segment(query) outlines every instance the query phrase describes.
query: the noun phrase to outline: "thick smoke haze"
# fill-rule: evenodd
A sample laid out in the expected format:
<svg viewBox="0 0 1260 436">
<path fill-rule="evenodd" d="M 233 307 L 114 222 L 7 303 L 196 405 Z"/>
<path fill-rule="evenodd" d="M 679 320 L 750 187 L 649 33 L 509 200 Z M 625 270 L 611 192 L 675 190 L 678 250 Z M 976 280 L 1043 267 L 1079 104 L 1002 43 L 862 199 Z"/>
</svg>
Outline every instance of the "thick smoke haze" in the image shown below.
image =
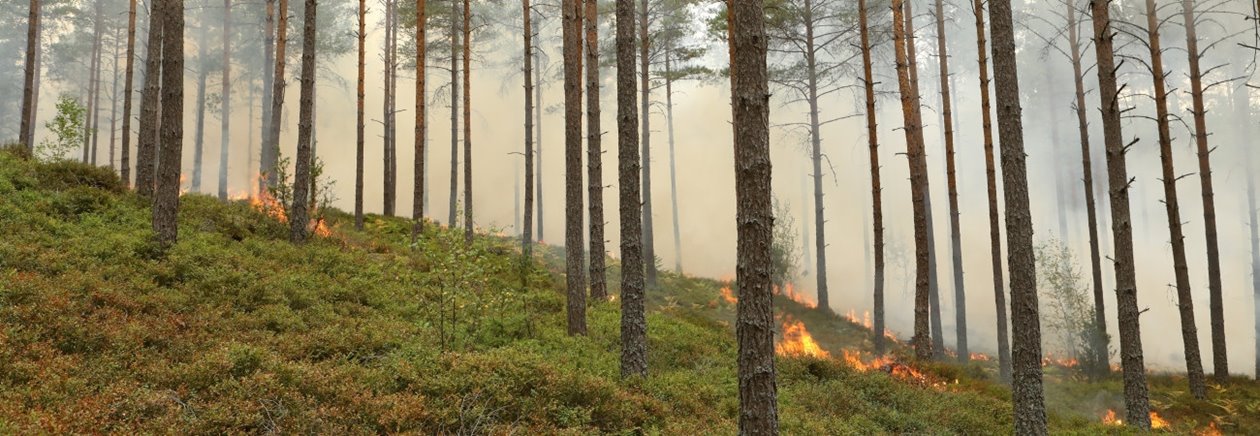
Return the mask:
<svg viewBox="0 0 1260 436">
<path fill-rule="evenodd" d="M 675 83 L 674 118 L 681 254 L 673 250 L 668 149 L 663 88 L 653 91 L 652 179 L 656 253 L 667 270 L 680 255 L 687 274 L 720 278 L 734 277 L 736 236 L 733 154 L 727 81 L 721 79 Z M 1213 3 L 1217 11 L 1203 14 L 1200 47 L 1215 43 L 1202 61 L 1212 86 L 1206 94 L 1219 231 L 1226 329 L 1234 372 L 1252 372 L 1254 322 L 1246 191 L 1252 175 L 1245 172 L 1257 130 L 1254 107 L 1235 107 L 1236 92 L 1256 98 L 1255 53 L 1239 44 L 1255 45 L 1253 3 Z M 1060 0 L 1026 0 L 1015 4 L 1033 217 L 1037 240 L 1064 239 L 1077 260 L 1082 286 L 1089 290 L 1089 256 L 1071 63 L 1059 50 L 1067 50 Z M 1146 361 L 1157 370 L 1184 371 L 1168 226 L 1165 215 L 1149 73 L 1131 58 L 1122 65 L 1123 103 L 1133 108 L 1124 121 L 1125 141 L 1135 141 L 1129 155 L 1140 306 Z M 519 3 L 507 2 L 510 12 L 490 24 L 502 29 L 478 48 L 472 72 L 473 208 L 477 227 L 518 234 L 524 119 L 520 56 Z M 871 307 L 870 178 L 866 132 L 857 73 L 840 90 L 821 100 L 822 132 L 828 272 L 833 310 L 860 314 Z M 995 352 L 996 342 L 974 20 L 969 2 L 955 0 L 947 9 L 961 217 L 963 267 L 970 342 L 974 351 Z M 889 328 L 905 339 L 911 335 L 913 314 L 913 227 L 901 108 L 896 98 L 891 51 L 876 53 L 879 134 L 888 256 L 887 301 Z M 1179 7 L 1166 7 L 1163 39 L 1172 98 L 1174 149 L 1178 173 L 1191 175 L 1178 182 L 1198 331 L 1206 367 L 1211 368 L 1206 252 L 1196 150 L 1193 141 L 1185 46 Z M 316 55 L 323 73 L 318 83 L 316 141 L 326 180 L 335 181 L 336 208 L 354 210 L 356 51 L 333 56 Z M 920 74 L 936 234 L 937 272 L 947 344 L 952 344 L 955 307 L 939 99 L 934 18 L 926 3 L 916 4 Z M 772 85 L 772 154 L 776 197 L 790 206 L 796 226 L 814 227 L 807 131 L 797 126 L 808 120 L 808 108 Z M 564 230 L 562 93 L 558 78 L 559 30 L 552 18 L 541 31 L 541 49 L 552 59 L 543 91 L 542 164 L 537 176 L 544 189 L 544 242 L 561 244 Z M 377 1 L 368 13 L 365 208 L 370 214 L 382 211 L 382 126 L 382 76 L 383 12 Z M 450 185 L 450 111 L 444 90 L 450 74 L 429 61 L 428 216 L 445 222 Z M 242 84 L 234 87 L 229 192 L 247 194 L 258 165 L 260 110 Z M 403 69 L 398 84 L 398 211 L 410 214 L 412 192 L 414 72 Z M 609 65 L 603 85 L 605 211 L 617 208 L 615 133 L 615 86 Z M 1108 200 L 1098 197 L 1108 327 L 1118 350 Z M 80 81 L 57 80 L 45 70 L 35 142 L 50 135 L 42 124 L 53 117 L 57 94 L 84 95 Z M 1106 182 L 1095 70 L 1085 73 L 1095 180 Z M 217 110 L 206 113 L 203 191 L 213 194 L 217 182 L 219 132 Z M 297 137 L 297 80 L 289 80 L 281 142 L 282 156 L 293 156 Z M 187 73 L 184 173 L 192 174 L 195 63 Z M 1128 32 L 1144 34 L 1138 1 L 1115 2 Z M 716 71 L 726 67 L 724 42 L 713 41 L 705 63 Z M 195 53 L 197 44 L 210 44 L 210 54 L 217 54 L 222 40 L 213 35 L 203 42 L 190 30 L 186 53 Z M 21 76 L 22 56 L 9 49 L 2 77 Z M 1124 55 L 1140 58 L 1143 48 L 1123 33 L 1118 42 Z M 607 213 L 609 248 L 619 247 L 617 213 Z M 101 162 L 107 161 L 108 101 L 102 115 Z M 872 21 L 878 33 L 887 32 L 887 7 L 882 3 Z M 25 25 L 9 27 L 5 41 L 25 41 Z M 0 84 L 4 96 L 21 95 L 21 80 Z M 45 32 L 52 42 L 73 30 L 72 23 Z M 796 279 L 796 286 L 812 296 L 813 274 Z M 706 24 L 696 22 L 692 39 L 707 38 Z M 23 0 L 7 0 L 4 7 L 24 12 Z M 611 26 L 601 31 L 601 45 L 611 46 Z M 358 28 L 354 18 L 343 18 L 344 31 Z M 290 51 L 300 51 L 300 41 L 290 32 Z M 1086 64 L 1093 66 L 1093 47 L 1084 48 Z M 1081 29 L 1085 43 L 1092 35 L 1088 20 Z M 217 69 L 211 72 L 211 89 L 218 89 Z M 6 126 L 0 137 L 17 136 Z M 110 81 L 109 60 L 102 78 Z M 554 5 L 541 8 L 554 16 Z M 136 73 L 137 91 L 144 76 Z"/>
</svg>

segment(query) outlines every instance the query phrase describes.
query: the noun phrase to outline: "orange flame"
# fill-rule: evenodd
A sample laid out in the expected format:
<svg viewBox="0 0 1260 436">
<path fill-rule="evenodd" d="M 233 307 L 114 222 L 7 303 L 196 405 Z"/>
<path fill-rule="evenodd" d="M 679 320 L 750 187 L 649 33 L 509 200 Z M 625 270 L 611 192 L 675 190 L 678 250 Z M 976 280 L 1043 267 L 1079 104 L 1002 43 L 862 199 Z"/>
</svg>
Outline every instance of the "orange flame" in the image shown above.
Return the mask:
<svg viewBox="0 0 1260 436">
<path fill-rule="evenodd" d="M 788 355 L 799 356 L 803 355 L 821 358 L 830 358 L 830 354 L 821 348 L 808 331 L 802 322 L 790 318 L 785 315 L 782 324 L 782 339 L 779 344 L 776 344 L 776 353 L 782 355 Z"/>
<path fill-rule="evenodd" d="M 1118 418 L 1117 414 L 1114 409 L 1109 409 L 1106 414 L 1102 417 L 1102 422 L 1104 425 L 1115 426 L 1121 426 L 1125 425 L 1122 419 Z M 1149 415 L 1152 429 L 1166 429 L 1170 427 L 1170 423 L 1166 420 L 1159 416 L 1157 412 L 1151 411 Z M 1204 431 L 1209 431 L 1215 428 L 1214 425 L 1209 427 L 1210 428 Z"/>
<path fill-rule="evenodd" d="M 255 209 L 273 218 L 282 223 L 288 223 L 286 206 L 269 193 L 265 191 L 257 196 L 249 198 L 250 205 Z M 323 218 L 316 218 L 311 224 L 311 230 L 316 236 L 325 237 L 332 236 L 332 231 Z"/>
<path fill-rule="evenodd" d="M 1102 422 L 1104 425 L 1119 426 L 1123 426 L 1123 421 L 1117 417 L 1115 410 L 1111 409 L 1108 409 L 1106 414 L 1102 418 Z"/>
<path fill-rule="evenodd" d="M 179 180 L 179 185 L 180 189 L 179 191 L 181 196 L 188 193 L 189 189 L 187 185 L 187 180 L 188 178 L 186 174 L 182 173 L 181 172 Z"/>
<path fill-rule="evenodd" d="M 1157 413 L 1153 411 L 1148 415 L 1150 416 L 1151 426 L 1152 429 L 1165 429 L 1170 426 L 1168 422 L 1157 414 Z"/>
<path fill-rule="evenodd" d="M 781 289 L 777 286 L 773 286 L 773 293 L 782 295 L 790 300 L 807 307 L 811 309 L 817 308 L 817 302 L 802 294 L 795 292 L 793 284 L 788 283 Z"/>
<path fill-rule="evenodd" d="M 986 354 L 980 353 L 970 353 L 970 359 L 976 361 L 982 361 L 986 362 L 992 360 L 992 357 Z"/>
<path fill-rule="evenodd" d="M 1043 367 L 1052 366 L 1057 366 L 1067 368 L 1075 368 L 1079 366 L 1079 362 L 1077 358 L 1065 358 L 1052 355 L 1046 355 L 1042 360 Z"/>
<path fill-rule="evenodd" d="M 1223 434 L 1220 430 L 1216 425 L 1214 421 L 1210 422 L 1208 427 L 1196 433 L 1197 436 L 1220 436 Z"/>
<path fill-rule="evenodd" d="M 725 286 L 720 289 L 721 296 L 723 300 L 730 304 L 737 304 L 738 298 L 734 296 L 733 292 L 729 286 Z"/>
</svg>

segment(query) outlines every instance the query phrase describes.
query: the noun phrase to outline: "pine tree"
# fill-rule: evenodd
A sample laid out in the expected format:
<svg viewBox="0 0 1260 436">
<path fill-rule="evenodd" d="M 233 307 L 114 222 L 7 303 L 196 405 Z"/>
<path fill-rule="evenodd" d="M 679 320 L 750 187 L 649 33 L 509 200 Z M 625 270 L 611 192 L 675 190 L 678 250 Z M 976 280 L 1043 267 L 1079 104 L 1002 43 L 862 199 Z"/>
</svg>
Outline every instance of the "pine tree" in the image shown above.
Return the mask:
<svg viewBox="0 0 1260 436">
<path fill-rule="evenodd" d="M 41 0 L 30 0 L 28 19 L 27 47 L 24 66 L 25 70 L 24 78 L 23 99 L 22 103 L 19 139 L 25 142 L 25 148 L 33 155 L 34 145 L 30 139 L 32 134 L 34 117 L 32 107 L 35 90 L 34 79 L 36 72 L 36 61 L 37 51 L 41 38 L 39 30 L 39 23 L 41 16 Z"/>
<path fill-rule="evenodd" d="M 183 86 L 184 50 L 184 0 L 165 0 L 154 5 L 159 8 L 155 18 L 162 23 L 161 51 L 156 52 L 161 60 L 162 99 L 161 104 L 161 148 L 159 154 L 153 210 L 153 228 L 160 246 L 169 247 L 175 243 L 177 238 L 177 219 L 179 203 L 183 134 L 184 97 Z M 153 57 L 155 52 L 151 50 L 149 55 Z"/>
<path fill-rule="evenodd" d="M 290 240 L 295 243 L 302 243 L 308 238 L 309 208 L 309 198 L 311 186 L 312 147 L 316 56 L 316 30 L 317 0 L 305 0 L 303 27 L 300 85 L 298 139 L 295 163 L 293 194 L 293 202 L 289 211 Z"/>
<path fill-rule="evenodd" d="M 582 173 L 581 157 L 582 145 L 581 125 L 582 109 L 582 42 L 583 0 L 562 0 L 563 34 L 563 59 L 565 127 L 566 229 L 566 249 L 568 333 L 572 335 L 585 335 L 587 330 L 585 309 L 587 289 L 584 268 Z"/>
<path fill-rule="evenodd" d="M 597 0 L 584 0 L 586 81 L 587 101 L 588 185 L 590 248 L 589 252 L 590 298 L 595 301 L 607 299 L 605 263 L 606 252 L 604 233 L 602 160 L 600 117 L 600 107 L 598 21 L 598 9 Z"/>
<path fill-rule="evenodd" d="M 620 239 L 620 252 L 622 259 L 621 282 L 621 374 L 623 378 L 633 376 L 643 377 L 647 374 L 644 258 L 641 243 L 640 165 L 637 132 L 639 115 L 636 108 L 635 59 L 636 38 L 634 20 L 634 0 L 616 0 L 616 78 Z"/>
</svg>

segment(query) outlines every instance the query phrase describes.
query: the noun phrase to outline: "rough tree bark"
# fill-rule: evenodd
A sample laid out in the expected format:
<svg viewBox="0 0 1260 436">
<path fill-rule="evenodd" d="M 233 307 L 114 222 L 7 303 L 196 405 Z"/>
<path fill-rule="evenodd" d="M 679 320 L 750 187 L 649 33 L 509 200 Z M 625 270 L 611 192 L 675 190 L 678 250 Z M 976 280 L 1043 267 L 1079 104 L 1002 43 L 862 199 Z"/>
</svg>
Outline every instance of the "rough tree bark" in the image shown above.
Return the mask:
<svg viewBox="0 0 1260 436">
<path fill-rule="evenodd" d="M 740 401 L 739 431 L 741 435 L 773 435 L 778 433 L 778 424 L 774 359 L 774 335 L 771 254 L 774 221 L 771 196 L 771 165 L 769 149 L 769 94 L 766 63 L 767 45 L 763 2 L 759 0 L 730 0 L 729 15 L 731 34 L 731 76 L 737 206 L 737 276 L 739 301 L 737 311 L 737 339 L 739 346 L 738 366 Z"/>
<path fill-rule="evenodd" d="M 1005 293 L 1005 285 L 1002 262 L 1003 258 L 1001 246 L 1001 225 L 997 189 L 997 182 L 992 125 L 989 70 L 986 42 L 987 31 L 984 17 L 983 0 L 975 0 L 973 10 L 976 20 L 979 73 L 984 149 L 988 199 L 988 211 L 991 254 L 991 263 L 996 308 L 999 378 L 1004 383 L 1012 382 L 1010 347 L 1008 337 L 1007 316 L 1008 312 Z"/>
<path fill-rule="evenodd" d="M 150 6 L 145 66 L 144 88 L 142 90 L 136 164 L 136 191 L 142 198 L 151 199 L 154 193 L 155 186 L 159 120 L 159 103 L 162 86 L 163 23 L 159 9 L 155 4 Z"/>
<path fill-rule="evenodd" d="M 654 243 L 651 173 L 650 89 L 650 37 L 649 0 L 642 0 L 639 19 L 640 29 L 640 70 L 641 115 L 641 131 L 640 142 L 641 150 L 642 194 L 643 234 L 642 247 L 647 286 L 655 286 L 657 281 L 656 257 Z"/>
<path fill-rule="evenodd" d="M 183 132 L 183 103 L 184 31 L 184 0 L 167 0 L 157 3 L 162 30 L 162 47 L 160 51 L 162 86 L 161 143 L 152 222 L 158 244 L 165 249 L 177 241 L 177 218 L 179 203 Z M 155 56 L 151 50 L 150 57 Z"/>
<path fill-rule="evenodd" d="M 309 209 L 309 199 L 311 184 L 312 148 L 316 55 L 315 42 L 316 32 L 317 0 L 305 0 L 303 27 L 300 83 L 298 140 L 294 167 L 293 198 L 289 216 L 291 243 L 304 243 L 308 237 Z"/>
<path fill-rule="evenodd" d="M 265 178 L 268 170 L 268 164 L 271 160 L 268 155 L 271 151 L 267 144 L 269 140 L 271 129 L 271 110 L 274 91 L 274 80 L 275 18 L 275 0 L 266 0 L 266 8 L 263 31 L 263 62 L 261 108 L 261 128 L 259 152 L 259 166 L 256 174 L 257 178 L 257 194 L 263 194 L 266 190 Z"/>
<path fill-rule="evenodd" d="M 97 153 L 100 92 L 100 78 L 102 59 L 103 31 L 104 14 L 102 1 L 98 0 L 94 2 L 95 6 L 94 32 L 92 50 L 90 57 L 90 62 L 87 104 L 84 141 L 84 153 L 83 162 L 97 165 Z"/>
<path fill-rule="evenodd" d="M 359 0 L 358 13 L 358 34 L 357 82 L 356 95 L 357 100 L 356 113 L 357 118 L 356 127 L 355 201 L 354 208 L 356 229 L 362 230 L 364 225 L 364 177 L 365 155 L 365 69 L 366 47 L 366 0 Z"/>
<path fill-rule="evenodd" d="M 228 165 L 230 138 L 231 92 L 231 34 L 232 29 L 231 0 L 224 0 L 223 43 L 223 49 L 222 58 L 223 62 L 221 84 L 222 109 L 221 114 L 221 138 L 218 174 L 218 196 L 221 201 L 226 201 L 228 196 Z"/>
<path fill-rule="evenodd" d="M 1211 149 L 1208 142 L 1208 137 L 1200 60 L 1203 53 L 1199 50 L 1193 0 L 1182 0 L 1182 5 L 1187 44 L 1195 134 L 1198 158 L 1204 220 L 1208 267 L 1210 316 L 1214 373 L 1214 379 L 1220 382 L 1226 381 L 1229 375 L 1227 350 L 1224 324 L 1220 258 L 1212 173 L 1210 159 Z"/>
<path fill-rule="evenodd" d="M 1015 433 L 1022 435 L 1043 435 L 1048 433 L 1044 401 L 1042 373 L 1042 356 L 1032 218 L 1030 212 L 1027 176 L 1014 30 L 1010 0 L 990 0 L 992 51 L 999 134 L 1007 224 L 1008 266 L 1010 272 L 1013 340 L 1013 377 L 1012 394 L 1015 414 Z"/>
<path fill-rule="evenodd" d="M 24 66 L 25 70 L 22 107 L 20 117 L 20 124 L 19 139 L 23 141 L 26 148 L 33 156 L 34 146 L 30 139 L 33 131 L 33 123 L 32 102 L 34 95 L 34 79 L 36 68 L 36 52 L 41 39 L 39 22 L 41 15 L 41 0 L 30 0 L 28 19 L 27 47 Z M 132 4 L 132 18 L 134 23 L 134 0 Z"/>
<path fill-rule="evenodd" d="M 622 343 L 621 372 L 623 378 L 633 376 L 644 377 L 647 373 L 645 299 L 645 283 L 641 242 L 640 167 L 637 132 L 638 116 L 636 105 L 636 89 L 634 0 L 616 0 L 616 79 L 620 242 L 620 252 L 622 259 L 621 284 L 621 339 Z"/>
<path fill-rule="evenodd" d="M 600 122 L 600 81 L 599 70 L 598 13 L 597 0 L 584 0 L 585 51 L 586 68 L 588 168 L 589 233 L 589 255 L 590 295 L 592 300 L 599 301 L 607 298 L 605 263 L 606 254 L 604 231 L 601 131 Z"/>
<path fill-rule="evenodd" d="M 1187 372 L 1191 393 L 1198 399 L 1206 398 L 1206 389 L 1195 320 L 1183 230 L 1176 185 L 1178 178 L 1174 165 L 1167 98 L 1166 79 L 1162 59 L 1162 50 L 1155 0 L 1146 0 L 1147 37 L 1157 116 L 1157 124 L 1163 186 L 1165 197 L 1164 203 L 1168 219 L 1177 294 Z"/>
<path fill-rule="evenodd" d="M 1114 58 L 1114 33 L 1112 29 L 1108 0 L 1091 0 L 1095 47 L 1108 171 L 1113 239 L 1117 302 L 1126 408 L 1126 423 L 1141 429 L 1150 429 L 1150 410 L 1140 331 L 1133 247 L 1133 230 L 1130 216 L 1129 193 L 1130 182 L 1126 166 L 1127 147 L 1123 142 L 1119 96 Z"/>
<path fill-rule="evenodd" d="M 521 241 L 522 245 L 523 261 L 527 262 L 532 256 L 533 237 L 534 179 L 534 147 L 533 138 L 534 120 L 532 112 L 534 103 L 533 99 L 534 83 L 532 79 L 533 69 L 533 42 L 532 11 L 530 0 L 522 0 L 523 42 L 523 57 L 524 106 L 523 114 L 524 122 L 524 163 L 525 167 L 524 184 L 524 206 L 522 222 L 522 234 Z"/>
<path fill-rule="evenodd" d="M 906 23 L 908 21 L 906 0 L 892 0 L 893 28 L 897 75 L 904 122 L 909 170 L 911 177 L 911 189 L 915 242 L 915 275 L 914 334 L 912 341 L 916 357 L 921 360 L 932 359 L 932 347 L 928 308 L 929 304 L 930 269 L 928 259 L 931 249 L 928 244 L 927 233 L 926 198 L 927 178 L 921 126 L 916 115 L 918 103 L 909 72 L 912 67 L 908 60 L 907 52 L 913 48 L 909 47 Z"/>
<path fill-rule="evenodd" d="M 582 114 L 582 31 L 583 13 L 582 0 L 562 0 L 563 61 L 565 126 L 566 232 L 565 246 L 566 252 L 568 334 L 573 335 L 585 335 L 587 330 L 586 321 L 586 281 L 584 267 L 582 172 L 582 138 L 581 134 Z"/>
<path fill-rule="evenodd" d="M 387 216 L 395 215 L 396 197 L 396 186 L 394 182 L 396 169 L 394 154 L 395 150 L 394 141 L 396 130 L 394 125 L 395 89 L 394 81 L 396 77 L 395 59 L 396 53 L 395 43 L 396 13 L 395 0 L 386 0 L 384 5 L 385 11 L 385 40 L 382 48 L 383 52 L 383 63 L 382 76 L 384 91 L 382 102 L 382 123 L 383 127 L 382 144 L 383 156 L 382 169 L 382 197 L 383 205 L 382 213 Z"/>
<path fill-rule="evenodd" d="M 464 138 L 464 240 L 466 246 L 471 246 L 474 232 L 473 197 L 471 114 L 471 101 L 470 97 L 471 91 L 470 71 L 471 45 L 471 19 L 470 0 L 464 0 L 463 13 L 463 71 L 463 116 Z"/>
<path fill-rule="evenodd" d="M 884 292 L 885 272 L 883 215 L 880 170 L 878 131 L 876 115 L 876 100 L 872 67 L 872 57 L 867 7 L 866 0 L 858 0 L 860 36 L 863 61 L 863 78 L 871 177 L 872 209 L 873 216 L 874 272 L 873 288 L 874 308 L 874 346 L 876 354 L 883 354 L 885 350 L 885 319 Z"/>
<path fill-rule="evenodd" d="M 1075 87 L 1075 111 L 1077 116 L 1081 145 L 1083 182 L 1090 249 L 1090 260 L 1094 302 L 1093 351 L 1091 372 L 1096 376 L 1109 372 L 1108 344 L 1101 260 L 1099 245 L 1100 239 L 1094 185 L 1092 155 L 1089 133 L 1087 106 L 1084 81 L 1085 79 L 1078 26 L 1076 5 L 1072 2 L 1067 2 L 1067 15 L 1068 39 L 1073 67 Z"/>
<path fill-rule="evenodd" d="M 536 185 L 535 189 L 537 232 L 536 238 L 540 242 L 544 241 L 544 235 L 543 178 L 541 177 L 543 165 L 542 155 L 543 145 L 542 127 L 543 113 L 542 74 L 543 66 L 541 60 L 541 51 L 536 43 L 533 47 L 534 99 L 534 111 L 536 135 L 535 145 L 536 149 L 535 163 Z M 532 23 L 541 23 L 541 15 L 534 11 Z"/>
<path fill-rule="evenodd" d="M 936 0 L 936 21 L 938 57 L 940 72 L 940 82 L 947 171 L 948 201 L 949 205 L 951 240 L 951 248 L 956 314 L 956 349 L 958 361 L 967 362 L 970 357 L 967 338 L 966 302 L 963 273 L 959 213 L 954 151 L 954 122 L 951 99 L 948 63 L 949 58 L 946 41 L 944 10 L 944 0 Z"/>
<path fill-rule="evenodd" d="M 274 58 L 275 64 L 273 71 L 274 76 L 272 80 L 272 105 L 269 113 L 270 117 L 268 125 L 269 130 L 267 139 L 262 145 L 267 161 L 263 163 L 263 177 L 268 187 L 274 187 L 282 181 L 276 179 L 280 148 L 279 144 L 281 119 L 285 92 L 285 68 L 287 37 L 288 9 L 288 0 L 279 0 Z"/>
</svg>

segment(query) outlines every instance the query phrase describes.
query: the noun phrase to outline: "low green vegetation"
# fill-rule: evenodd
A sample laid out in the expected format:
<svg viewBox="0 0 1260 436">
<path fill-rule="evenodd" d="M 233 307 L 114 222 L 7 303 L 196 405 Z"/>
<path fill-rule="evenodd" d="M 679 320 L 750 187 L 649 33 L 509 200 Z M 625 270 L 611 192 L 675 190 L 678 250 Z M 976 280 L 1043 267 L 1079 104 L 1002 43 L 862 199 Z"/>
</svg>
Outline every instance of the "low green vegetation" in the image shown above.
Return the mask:
<svg viewBox="0 0 1260 436">
<path fill-rule="evenodd" d="M 408 432 L 427 434 L 734 434 L 738 407 L 732 304 L 721 298 L 717 281 L 666 274 L 660 289 L 650 292 L 649 337 L 650 376 L 640 381 L 619 379 L 619 314 L 617 302 L 592 302 L 587 337 L 565 335 L 563 283 L 555 253 L 548 247 L 522 268 L 516 241 L 486 235 L 465 249 L 461 234 L 429 225 L 417 244 L 411 245 L 409 221 L 370 215 L 364 231 L 354 231 L 351 217 L 331 209 L 327 213 L 333 234 L 298 247 L 287 242 L 287 226 L 243 201 L 223 203 L 204 195 L 186 195 L 181 200 L 180 241 L 164 254 L 153 245 L 149 209 L 109 170 L 68 162 L 37 163 L 0 153 L 0 433 L 289 433 L 362 434 Z M 881 368 L 862 370 L 843 364 L 842 349 L 870 349 L 869 333 L 859 326 L 781 298 L 776 302 L 785 314 L 803 322 L 833 358 L 790 356 L 779 359 L 780 416 L 785 434 L 1009 434 L 1012 416 L 1006 389 L 993 383 L 986 362 L 963 366 L 940 364 L 920 368 L 932 384 L 894 377 Z M 1214 401 L 1194 402 L 1173 377 L 1154 378 L 1155 403 L 1179 431 L 1189 433 L 1215 418 L 1226 432 L 1258 432 L 1258 389 L 1244 381 L 1212 390 Z M 1051 371 L 1052 430 L 1062 433 L 1094 434 L 1124 430 L 1099 424 L 1098 411 L 1119 407 L 1119 381 L 1088 382 Z"/>
</svg>

